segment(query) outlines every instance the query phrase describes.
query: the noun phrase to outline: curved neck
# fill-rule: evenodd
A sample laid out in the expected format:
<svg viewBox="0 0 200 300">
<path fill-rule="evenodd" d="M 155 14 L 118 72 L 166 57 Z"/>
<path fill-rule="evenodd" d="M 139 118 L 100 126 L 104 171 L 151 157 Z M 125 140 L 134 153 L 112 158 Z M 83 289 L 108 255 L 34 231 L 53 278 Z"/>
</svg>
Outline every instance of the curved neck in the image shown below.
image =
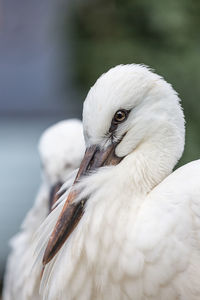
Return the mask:
<svg viewBox="0 0 200 300">
<path fill-rule="evenodd" d="M 166 147 L 166 140 L 164 144 L 161 139 L 160 142 L 147 141 L 142 143 L 133 152 L 123 159 L 121 163 L 117 167 L 119 172 L 122 174 L 121 179 L 123 181 L 123 185 L 128 186 L 126 187 L 134 189 L 134 193 L 140 193 L 144 194 L 148 193 L 158 184 L 166 177 L 171 173 L 174 167 L 178 160 L 180 155 L 176 155 L 177 151 L 176 152 L 177 143 L 171 143 L 167 145 L 170 147 Z"/>
</svg>

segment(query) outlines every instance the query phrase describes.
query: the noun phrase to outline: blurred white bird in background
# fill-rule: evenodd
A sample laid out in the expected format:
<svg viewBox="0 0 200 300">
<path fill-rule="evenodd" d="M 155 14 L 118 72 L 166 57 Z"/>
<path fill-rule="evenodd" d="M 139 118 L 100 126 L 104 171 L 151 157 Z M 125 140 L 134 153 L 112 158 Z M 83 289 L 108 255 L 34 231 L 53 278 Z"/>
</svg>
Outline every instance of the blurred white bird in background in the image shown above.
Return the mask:
<svg viewBox="0 0 200 300">
<path fill-rule="evenodd" d="M 183 152 L 185 135 L 184 118 L 177 94 L 165 80 L 144 66 L 132 64 L 117 66 L 101 76 L 90 90 L 84 103 L 83 116 L 84 135 L 87 149 L 72 190 L 68 194 L 67 201 L 62 201 L 45 220 L 38 232 L 32 247 L 37 250 L 36 261 L 41 269 L 45 266 L 40 289 L 42 299 L 55 300 L 112 300 L 132 299 L 137 300 L 195 300 L 200 299 L 200 188 L 200 160 L 187 164 L 170 174 Z"/>
<path fill-rule="evenodd" d="M 62 121 L 52 126 L 45 131 L 42 136 L 39 143 L 39 150 L 41 161 L 43 168 L 43 174 L 42 183 L 32 209 L 28 213 L 22 225 L 19 233 L 13 237 L 10 244 L 12 250 L 9 256 L 7 264 L 3 295 L 3 299 L 8 300 L 18 300 L 39 299 L 38 290 L 40 275 L 40 269 L 37 270 L 29 276 L 30 265 L 33 261 L 31 249 L 29 249 L 31 242 L 36 230 L 48 214 L 52 207 L 56 191 L 68 177 L 70 177 L 71 172 L 79 166 L 84 154 L 84 142 L 81 121 L 74 119 Z"/>
</svg>

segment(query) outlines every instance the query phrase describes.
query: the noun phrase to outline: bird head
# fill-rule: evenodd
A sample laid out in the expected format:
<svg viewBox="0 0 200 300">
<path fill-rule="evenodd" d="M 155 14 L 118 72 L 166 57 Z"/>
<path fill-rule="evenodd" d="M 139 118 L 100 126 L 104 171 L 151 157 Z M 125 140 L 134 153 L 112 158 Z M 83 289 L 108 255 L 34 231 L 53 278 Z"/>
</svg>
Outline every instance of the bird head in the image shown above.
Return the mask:
<svg viewBox="0 0 200 300">
<path fill-rule="evenodd" d="M 113 68 L 99 78 L 89 92 L 84 103 L 83 114 L 83 124 L 86 147 L 85 155 L 82 161 L 74 185 L 83 175 L 87 175 L 103 166 L 116 165 L 123 165 L 126 160 L 138 153 L 142 153 L 148 164 L 148 159 L 159 162 L 162 167 L 162 178 L 168 174 L 172 169 L 181 155 L 184 147 L 184 118 L 177 94 L 170 85 L 161 77 L 154 73 L 146 67 L 141 65 L 132 64 L 130 65 L 120 65 Z M 74 201 L 79 193 L 75 188 L 70 193 L 56 224 L 55 228 L 51 236 L 44 255 L 43 263 L 47 264 L 60 248 L 78 223 L 84 211 L 84 206 L 87 199 L 82 199 L 82 201 Z M 129 169 L 133 167 L 129 165 Z"/>
<path fill-rule="evenodd" d="M 80 120 L 74 119 L 61 121 L 50 127 L 44 132 L 40 139 L 39 146 L 39 151 L 41 159 L 42 169 L 45 180 L 52 186 L 58 182 L 64 182 L 69 174 L 74 170 L 79 167 L 81 161 L 83 157 L 85 148 L 84 143 L 82 124 Z"/>
<path fill-rule="evenodd" d="M 140 145 L 152 139 L 154 141 L 161 138 L 169 152 L 171 147 L 173 147 L 173 155 L 174 157 L 173 164 L 179 159 L 183 152 L 185 131 L 184 126 L 184 118 L 177 94 L 172 87 L 163 78 L 149 70 L 147 67 L 135 64 L 129 65 L 120 65 L 113 68 L 99 78 L 89 92 L 84 103 L 83 114 L 83 122 L 84 134 L 87 148 L 93 145 L 97 145 L 101 149 L 106 149 L 109 145 L 114 144 L 116 156 L 123 158 L 130 154 Z"/>
</svg>

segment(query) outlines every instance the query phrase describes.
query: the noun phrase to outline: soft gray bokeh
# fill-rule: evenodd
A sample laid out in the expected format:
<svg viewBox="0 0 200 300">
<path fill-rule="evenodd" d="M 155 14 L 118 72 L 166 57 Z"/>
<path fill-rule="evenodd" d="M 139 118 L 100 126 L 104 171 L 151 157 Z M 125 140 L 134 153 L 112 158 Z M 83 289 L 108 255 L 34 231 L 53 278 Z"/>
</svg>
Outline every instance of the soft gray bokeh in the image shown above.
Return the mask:
<svg viewBox="0 0 200 300">
<path fill-rule="evenodd" d="M 55 29 L 58 10 L 64 1 L 48 0 L 37 0 L 33 1 L 19 0 L 3 0 L 0 4 L 1 13 L 0 18 L 0 129 L 0 159 L 1 163 L 0 174 L 0 202 L 1 206 L 0 215 L 0 272 L 2 272 L 5 265 L 5 260 L 9 250 L 7 241 L 17 232 L 26 213 L 34 201 L 40 181 L 40 168 L 37 147 L 38 140 L 44 129 L 61 119 L 80 116 L 81 106 L 77 100 L 77 96 L 72 86 L 71 80 L 70 47 L 66 51 L 68 61 L 66 93 L 60 92 L 58 83 L 61 77 L 56 61 L 60 51 Z"/>
</svg>

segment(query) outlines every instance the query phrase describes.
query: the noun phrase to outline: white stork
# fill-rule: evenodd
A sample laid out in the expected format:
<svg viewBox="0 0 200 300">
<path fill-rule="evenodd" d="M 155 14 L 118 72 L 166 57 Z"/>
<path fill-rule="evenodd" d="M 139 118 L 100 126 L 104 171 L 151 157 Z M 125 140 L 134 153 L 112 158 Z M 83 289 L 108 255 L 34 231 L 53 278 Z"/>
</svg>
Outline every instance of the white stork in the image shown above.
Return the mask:
<svg viewBox="0 0 200 300">
<path fill-rule="evenodd" d="M 132 64 L 117 66 L 101 76 L 90 90 L 85 101 L 83 111 L 83 124 L 86 147 L 86 152 L 73 186 L 66 199 L 52 212 L 41 226 L 32 247 L 36 250 L 37 264 L 44 268 L 40 290 L 43 300 L 162 300 L 200 300 L 200 160 L 192 162 L 172 172 L 183 151 L 185 135 L 183 112 L 177 94 L 165 80 L 144 66 Z"/>
<path fill-rule="evenodd" d="M 38 290 L 40 275 L 40 269 L 29 275 L 30 262 L 32 262 L 32 253 L 29 248 L 36 230 L 46 217 L 52 208 L 54 197 L 52 189 L 54 190 L 59 188 L 62 183 L 65 182 L 70 173 L 79 166 L 84 154 L 84 142 L 82 128 L 82 123 L 78 120 L 72 119 L 70 120 L 62 121 L 52 126 L 45 131 L 40 139 L 39 150 L 41 161 L 43 168 L 43 176 L 42 183 L 32 209 L 28 213 L 24 220 L 19 233 L 11 239 L 11 253 L 8 258 L 3 295 L 3 300 L 38 300 L 39 298 Z"/>
</svg>

